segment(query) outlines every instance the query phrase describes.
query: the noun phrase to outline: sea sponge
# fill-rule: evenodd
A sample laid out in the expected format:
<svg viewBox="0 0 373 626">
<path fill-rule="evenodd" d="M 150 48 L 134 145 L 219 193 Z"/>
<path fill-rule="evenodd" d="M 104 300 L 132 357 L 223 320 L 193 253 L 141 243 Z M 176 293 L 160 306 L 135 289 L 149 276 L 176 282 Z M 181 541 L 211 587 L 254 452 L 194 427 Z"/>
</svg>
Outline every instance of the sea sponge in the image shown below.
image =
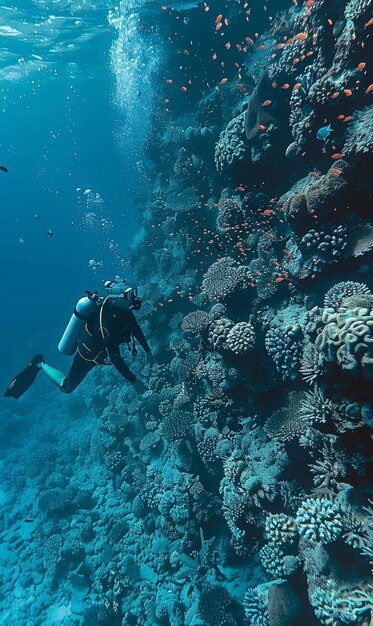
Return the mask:
<svg viewBox="0 0 373 626">
<path fill-rule="evenodd" d="M 255 342 L 255 334 L 253 326 L 250 322 L 239 322 L 229 330 L 226 341 L 226 348 L 238 355 L 245 355 L 253 349 Z"/>
</svg>

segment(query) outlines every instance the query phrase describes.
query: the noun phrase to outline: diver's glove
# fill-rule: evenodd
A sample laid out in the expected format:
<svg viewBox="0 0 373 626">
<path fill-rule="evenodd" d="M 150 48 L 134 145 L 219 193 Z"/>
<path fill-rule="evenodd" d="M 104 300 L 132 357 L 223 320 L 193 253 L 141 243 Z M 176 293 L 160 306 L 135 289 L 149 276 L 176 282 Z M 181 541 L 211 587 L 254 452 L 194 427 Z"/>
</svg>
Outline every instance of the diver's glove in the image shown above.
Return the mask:
<svg viewBox="0 0 373 626">
<path fill-rule="evenodd" d="M 154 356 L 151 351 L 150 351 L 146 353 L 146 357 L 147 363 L 151 366 L 155 365 L 156 363 L 155 357 Z"/>
<path fill-rule="evenodd" d="M 146 386 L 141 380 L 137 379 L 132 385 L 137 394 L 137 395 L 141 395 L 148 390 Z"/>
</svg>

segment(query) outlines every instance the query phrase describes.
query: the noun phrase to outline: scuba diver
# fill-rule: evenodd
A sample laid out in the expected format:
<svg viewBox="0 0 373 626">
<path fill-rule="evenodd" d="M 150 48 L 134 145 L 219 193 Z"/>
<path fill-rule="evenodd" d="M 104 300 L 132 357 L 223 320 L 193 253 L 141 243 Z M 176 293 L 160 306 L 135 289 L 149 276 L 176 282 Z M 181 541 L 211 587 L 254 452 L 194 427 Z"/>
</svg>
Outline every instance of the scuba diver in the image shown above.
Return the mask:
<svg viewBox="0 0 373 626">
<path fill-rule="evenodd" d="M 129 286 L 125 281 L 119 278 L 117 282 L 105 281 L 105 287 L 109 294 L 105 297 L 98 296 L 98 292 L 86 292 L 87 296 L 82 298 L 77 302 L 70 320 L 58 345 L 59 351 L 66 355 L 75 355 L 69 371 L 66 375 L 46 363 L 42 355 L 38 354 L 33 357 L 24 370 L 15 376 L 6 389 L 4 396 L 19 399 L 33 383 L 39 371 L 43 370 L 50 380 L 64 393 L 68 394 L 75 390 L 85 378 L 89 371 L 97 365 L 105 365 L 111 363 L 122 376 L 131 383 L 136 393 L 140 395 L 147 389 L 143 382 L 137 378 L 124 361 L 120 352 L 120 345 L 126 343 L 133 356 L 137 354 L 135 338 L 146 352 L 148 364 L 152 365 L 156 362 L 150 348 L 133 312 L 140 309 L 142 300 L 137 294 L 137 288 Z"/>
</svg>

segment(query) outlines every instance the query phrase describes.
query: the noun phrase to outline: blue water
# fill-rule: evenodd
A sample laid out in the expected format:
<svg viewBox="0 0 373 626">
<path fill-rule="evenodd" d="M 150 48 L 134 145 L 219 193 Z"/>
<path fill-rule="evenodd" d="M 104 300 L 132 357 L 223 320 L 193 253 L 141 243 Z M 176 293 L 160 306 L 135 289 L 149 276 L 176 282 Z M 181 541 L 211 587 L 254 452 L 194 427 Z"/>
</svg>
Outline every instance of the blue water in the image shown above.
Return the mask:
<svg viewBox="0 0 373 626">
<path fill-rule="evenodd" d="M 25 3 L 19 7 L 0 8 L 0 20 L 2 36 L 1 77 L 1 162 L 10 170 L 0 178 L 2 217 L 0 256 L 3 290 L 10 307 L 3 307 L 2 342 L 11 362 L 2 362 L 0 372 L 3 387 L 10 370 L 19 368 L 33 351 L 44 351 L 58 360 L 56 349 L 57 339 L 76 300 L 86 290 L 102 289 L 102 280 L 117 275 L 132 276 L 125 263 L 127 246 L 139 220 L 133 197 L 147 186 L 142 167 L 141 140 L 144 135 L 151 97 L 148 70 L 142 66 L 148 59 L 139 57 L 130 77 L 124 83 L 121 74 L 132 61 L 122 43 L 124 36 L 132 45 L 138 31 L 134 24 L 120 25 L 125 13 L 124 7 L 110 18 L 108 6 L 78 6 L 55 3 L 52 8 L 40 3 Z M 90 260 L 97 261 L 92 271 Z"/>
</svg>

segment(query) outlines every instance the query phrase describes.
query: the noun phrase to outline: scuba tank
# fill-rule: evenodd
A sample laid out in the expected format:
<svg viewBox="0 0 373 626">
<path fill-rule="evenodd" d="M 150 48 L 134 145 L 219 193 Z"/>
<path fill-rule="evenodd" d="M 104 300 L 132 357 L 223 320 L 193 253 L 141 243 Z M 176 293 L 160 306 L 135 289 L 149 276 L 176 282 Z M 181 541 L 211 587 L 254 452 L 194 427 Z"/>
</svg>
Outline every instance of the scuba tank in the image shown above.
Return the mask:
<svg viewBox="0 0 373 626">
<path fill-rule="evenodd" d="M 70 356 L 76 353 L 77 345 L 82 330 L 86 323 L 98 309 L 104 298 L 98 296 L 98 292 L 93 292 L 86 291 L 87 296 L 80 298 L 75 307 L 72 315 L 62 336 L 58 345 L 58 349 L 62 354 Z"/>
</svg>

